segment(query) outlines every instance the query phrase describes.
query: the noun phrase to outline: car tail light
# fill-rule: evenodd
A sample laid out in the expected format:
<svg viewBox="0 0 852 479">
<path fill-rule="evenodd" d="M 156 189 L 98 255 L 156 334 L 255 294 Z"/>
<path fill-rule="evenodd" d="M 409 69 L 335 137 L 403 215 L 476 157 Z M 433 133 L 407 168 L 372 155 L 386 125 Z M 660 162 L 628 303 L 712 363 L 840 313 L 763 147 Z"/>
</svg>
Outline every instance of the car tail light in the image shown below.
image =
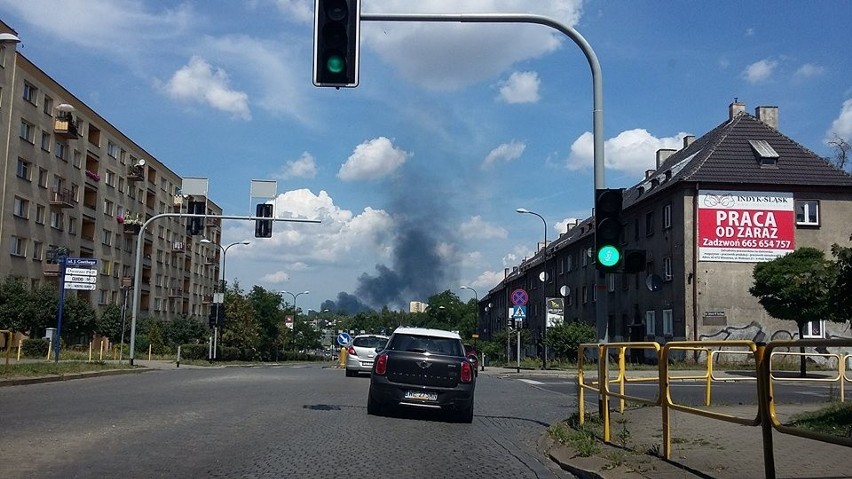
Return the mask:
<svg viewBox="0 0 852 479">
<path fill-rule="evenodd" d="M 357 353 L 353 346 L 349 346 L 348 351 L 348 355 L 355 356 L 357 356 Z"/>
<path fill-rule="evenodd" d="M 468 361 L 463 361 L 461 365 L 461 372 L 460 379 L 462 383 L 471 383 L 473 376 L 473 371 L 471 363 Z"/>
<path fill-rule="evenodd" d="M 378 356 L 375 360 L 375 374 L 379 375 L 383 375 L 386 373 L 388 357 L 387 353 L 383 353 Z"/>
</svg>

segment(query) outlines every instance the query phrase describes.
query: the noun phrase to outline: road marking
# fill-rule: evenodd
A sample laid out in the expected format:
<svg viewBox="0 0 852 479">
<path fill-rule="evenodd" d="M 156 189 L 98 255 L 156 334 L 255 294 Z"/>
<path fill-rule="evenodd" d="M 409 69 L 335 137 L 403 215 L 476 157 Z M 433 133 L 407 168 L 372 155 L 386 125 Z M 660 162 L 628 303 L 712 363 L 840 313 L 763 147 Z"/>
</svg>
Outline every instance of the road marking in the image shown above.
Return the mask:
<svg viewBox="0 0 852 479">
<path fill-rule="evenodd" d="M 543 385 L 546 384 L 542 382 L 529 379 L 517 379 L 520 381 L 528 384 L 537 385 Z"/>
</svg>

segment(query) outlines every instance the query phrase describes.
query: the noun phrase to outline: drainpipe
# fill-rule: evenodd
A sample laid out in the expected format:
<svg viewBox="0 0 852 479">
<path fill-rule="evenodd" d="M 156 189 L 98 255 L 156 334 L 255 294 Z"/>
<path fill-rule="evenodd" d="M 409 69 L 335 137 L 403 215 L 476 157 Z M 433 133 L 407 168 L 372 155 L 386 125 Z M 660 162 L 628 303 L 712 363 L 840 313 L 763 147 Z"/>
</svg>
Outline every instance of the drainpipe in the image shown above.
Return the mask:
<svg viewBox="0 0 852 479">
<path fill-rule="evenodd" d="M 693 217 L 693 231 L 692 258 L 692 270 L 693 274 L 692 281 L 692 314 L 693 318 L 692 337 L 692 341 L 698 341 L 698 286 L 698 257 L 697 253 L 698 245 L 698 203 L 700 184 L 696 182 L 695 189 L 695 193 L 693 197 L 692 213 Z M 694 350 L 693 353 L 695 362 L 697 363 L 699 354 L 698 350 Z"/>
</svg>

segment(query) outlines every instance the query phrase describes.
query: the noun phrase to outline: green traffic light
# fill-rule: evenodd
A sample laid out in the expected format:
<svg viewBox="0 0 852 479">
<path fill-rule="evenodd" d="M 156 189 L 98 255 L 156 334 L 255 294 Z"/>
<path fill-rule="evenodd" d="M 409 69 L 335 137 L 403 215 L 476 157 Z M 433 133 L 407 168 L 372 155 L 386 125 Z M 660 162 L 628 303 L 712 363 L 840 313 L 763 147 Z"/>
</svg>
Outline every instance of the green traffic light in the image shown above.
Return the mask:
<svg viewBox="0 0 852 479">
<path fill-rule="evenodd" d="M 342 73 L 345 68 L 345 62 L 344 58 L 338 55 L 332 55 L 327 58 L 326 67 L 329 72 L 336 74 Z"/>
<path fill-rule="evenodd" d="M 620 254 L 619 250 L 615 246 L 607 245 L 600 248 L 597 254 L 598 263 L 605 267 L 611 267 L 617 265 L 620 260 Z"/>
</svg>

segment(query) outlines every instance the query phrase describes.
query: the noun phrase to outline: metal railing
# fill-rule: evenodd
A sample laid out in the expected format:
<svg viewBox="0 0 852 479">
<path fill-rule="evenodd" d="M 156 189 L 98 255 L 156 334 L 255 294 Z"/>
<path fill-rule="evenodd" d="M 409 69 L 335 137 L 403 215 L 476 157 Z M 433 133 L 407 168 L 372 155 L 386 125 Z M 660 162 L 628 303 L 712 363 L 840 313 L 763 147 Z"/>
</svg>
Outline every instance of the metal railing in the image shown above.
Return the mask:
<svg viewBox="0 0 852 479">
<path fill-rule="evenodd" d="M 760 426 L 762 430 L 765 472 L 767 478 L 775 478 L 772 431 L 844 446 L 852 447 L 852 437 L 844 437 L 806 430 L 783 424 L 777 416 L 773 382 L 792 381 L 801 382 L 838 383 L 840 402 L 845 401 L 845 388 L 852 383 L 852 353 L 792 352 L 792 348 L 852 348 L 852 339 L 811 340 L 774 341 L 767 344 L 750 341 L 675 341 L 661 345 L 655 342 L 617 343 L 593 343 L 581 344 L 578 349 L 578 403 L 579 423 L 583 424 L 585 417 L 585 391 L 592 391 L 598 394 L 599 413 L 602 421 L 604 442 L 611 442 L 610 398 L 618 398 L 620 402 L 619 412 L 624 412 L 625 401 L 661 407 L 662 443 L 662 455 L 667 461 L 672 458 L 672 442 L 670 414 L 672 410 L 746 426 Z M 704 406 L 710 406 L 713 382 L 754 381 L 757 387 L 757 412 L 755 417 L 740 417 L 678 403 L 671 399 L 671 383 L 685 380 L 705 382 Z M 772 358 L 784 356 L 803 356 L 821 357 L 837 366 L 836 374 L 823 377 L 794 377 L 775 373 L 772 368 Z M 626 349 L 649 349 L 655 352 L 658 367 L 656 376 L 629 377 L 625 361 Z M 746 355 L 753 359 L 754 377 L 719 377 L 714 373 L 713 364 L 722 355 Z M 673 375 L 669 365 L 672 353 L 677 351 L 698 351 L 707 354 L 703 374 Z M 657 382 L 659 386 L 656 399 L 627 395 L 625 385 L 631 382 Z M 585 367 L 592 350 L 597 361 L 597 380 L 587 381 Z M 617 375 L 610 377 L 610 350 L 617 350 Z M 610 390 L 611 383 L 618 384 L 618 392 Z M 787 351 L 775 351 L 783 348 Z"/>
</svg>

